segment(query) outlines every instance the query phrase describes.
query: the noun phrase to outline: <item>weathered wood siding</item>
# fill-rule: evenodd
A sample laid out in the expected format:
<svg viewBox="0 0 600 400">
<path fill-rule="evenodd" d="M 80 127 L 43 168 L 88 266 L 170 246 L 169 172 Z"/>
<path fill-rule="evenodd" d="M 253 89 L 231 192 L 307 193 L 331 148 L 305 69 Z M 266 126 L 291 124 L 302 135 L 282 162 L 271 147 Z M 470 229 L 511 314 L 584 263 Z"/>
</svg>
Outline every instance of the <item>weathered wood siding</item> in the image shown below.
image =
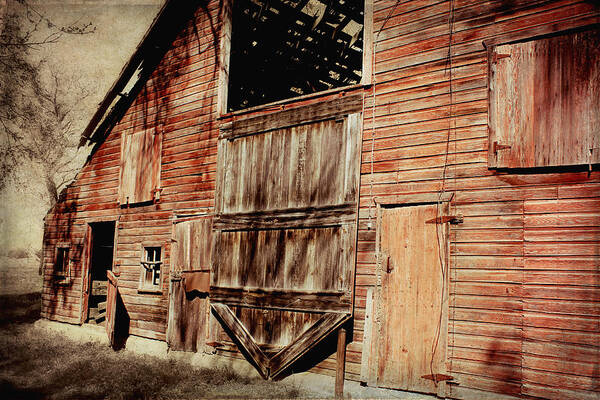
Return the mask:
<svg viewBox="0 0 600 400">
<path fill-rule="evenodd" d="M 600 339 L 598 299 L 600 295 L 599 211 L 600 175 L 595 167 L 592 171 L 563 169 L 498 173 L 488 168 L 487 53 L 481 41 L 503 43 L 600 23 L 600 10 L 596 2 L 566 1 L 453 1 L 431 2 L 418 0 L 401 2 L 375 1 L 376 81 L 374 110 L 371 96 L 365 115 L 357 273 L 355 339 L 361 342 L 366 291 L 376 284 L 375 231 L 366 229 L 372 196 L 379 201 L 394 201 L 394 195 L 440 191 L 455 192 L 450 214 L 463 213 L 464 223 L 451 227 L 450 306 L 448 332 L 448 372 L 457 384 L 449 384 L 448 396 L 462 398 L 497 398 L 503 395 L 580 399 L 598 398 Z M 351 361 L 348 376 L 359 372 Z"/>
<path fill-rule="evenodd" d="M 208 296 L 210 277 L 209 279 L 212 251 L 212 216 L 197 216 L 173 221 L 172 260 L 170 271 L 170 285 L 167 340 L 170 349 L 184 351 L 203 351 L 205 345 L 209 338 L 209 328 L 210 308 Z"/>
<path fill-rule="evenodd" d="M 518 43 L 495 46 L 489 52 L 489 72 L 490 166 L 495 167 L 532 167 L 586 165 L 593 162 L 595 142 L 600 135 L 600 28 Z"/>
<path fill-rule="evenodd" d="M 86 223 L 102 220 L 118 220 L 118 240 L 116 244 L 115 263 L 120 271 L 119 290 L 130 319 L 129 333 L 165 341 L 166 336 L 171 255 L 172 218 L 174 213 L 195 213 L 213 208 L 218 128 L 215 115 L 217 68 L 215 53 L 219 35 L 218 2 L 210 2 L 207 8 L 199 9 L 181 33 L 140 92 L 133 104 L 93 155 L 67 190 L 65 201 L 56 206 L 47 216 L 44 242 L 45 274 L 42 315 L 47 318 L 78 323 L 80 318 L 81 278 L 82 257 L 76 255 L 71 285 L 57 286 L 51 276 L 53 250 L 56 242 L 68 240 L 75 246 L 83 248 Z M 121 207 L 118 199 L 122 135 L 151 129 L 159 129 L 162 133 L 160 184 L 160 201 L 148 205 Z M 140 245 L 143 241 L 162 243 L 164 247 L 162 293 L 157 294 L 138 293 L 140 266 Z"/>
<path fill-rule="evenodd" d="M 600 217 L 600 173 L 596 170 L 557 169 L 498 173 L 488 168 L 488 65 L 484 39 L 502 43 L 600 23 L 598 2 L 566 0 L 540 1 L 401 1 L 378 0 L 374 2 L 375 66 L 375 100 L 368 87 L 364 115 L 353 329 L 347 355 L 346 378 L 359 380 L 367 292 L 376 286 L 375 207 L 372 200 L 389 201 L 402 194 L 455 192 L 449 212 L 462 214 L 465 222 L 451 228 L 450 281 L 447 370 L 458 385 L 449 384 L 448 396 L 459 398 L 497 398 L 501 395 L 596 399 L 599 391 Z M 140 243 L 148 239 L 165 243 L 164 266 L 170 267 L 170 245 L 173 213 L 214 210 L 217 145 L 221 122 L 216 116 L 219 35 L 218 2 L 213 0 L 180 35 L 134 103 L 67 190 L 66 198 L 48 214 L 44 239 L 44 268 L 43 317 L 75 323 L 80 322 L 81 271 L 86 223 L 103 219 L 119 220 L 115 262 L 120 265 L 119 289 L 130 318 L 130 334 L 165 340 L 169 279 L 165 276 L 162 295 L 138 294 Z M 130 128 L 160 123 L 163 127 L 160 203 L 121 209 L 118 198 L 121 134 Z M 69 285 L 59 286 L 51 276 L 55 243 L 70 240 L 74 265 Z M 312 370 L 332 374 L 336 363 L 329 357 Z M 221 334 L 220 354 L 241 357 Z M 298 104 L 318 103 L 324 99 L 311 99 Z"/>
</svg>

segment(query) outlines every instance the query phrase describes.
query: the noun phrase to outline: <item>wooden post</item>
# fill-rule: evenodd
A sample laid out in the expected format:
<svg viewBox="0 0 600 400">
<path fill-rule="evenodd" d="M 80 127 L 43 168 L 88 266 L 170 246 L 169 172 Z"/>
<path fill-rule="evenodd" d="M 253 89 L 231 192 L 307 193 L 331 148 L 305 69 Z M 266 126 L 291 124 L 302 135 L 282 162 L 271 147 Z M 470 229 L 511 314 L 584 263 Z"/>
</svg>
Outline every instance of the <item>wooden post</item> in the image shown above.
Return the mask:
<svg viewBox="0 0 600 400">
<path fill-rule="evenodd" d="M 338 332 L 337 352 L 336 357 L 336 370 L 335 393 L 335 398 L 343 398 L 344 387 L 345 369 L 346 345 L 346 329 L 343 327 L 341 327 Z"/>
</svg>

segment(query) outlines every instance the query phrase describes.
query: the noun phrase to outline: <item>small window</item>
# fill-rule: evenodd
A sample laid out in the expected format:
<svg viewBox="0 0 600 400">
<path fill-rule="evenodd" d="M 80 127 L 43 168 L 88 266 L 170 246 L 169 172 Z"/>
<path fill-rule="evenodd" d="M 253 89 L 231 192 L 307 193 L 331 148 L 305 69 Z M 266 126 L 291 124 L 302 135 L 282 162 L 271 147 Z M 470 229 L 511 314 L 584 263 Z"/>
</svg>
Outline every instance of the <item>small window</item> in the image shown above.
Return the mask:
<svg viewBox="0 0 600 400">
<path fill-rule="evenodd" d="M 228 112 L 333 89 L 359 84 L 363 74 L 363 29 L 365 22 L 364 1 L 327 0 L 289 0 L 276 2 L 265 0 L 234 0 L 232 8 L 227 107 Z"/>
<path fill-rule="evenodd" d="M 55 255 L 54 270 L 54 275 L 57 279 L 62 280 L 67 280 L 70 276 L 70 268 L 71 264 L 70 255 L 70 245 L 67 243 L 59 243 L 56 247 Z"/>
<path fill-rule="evenodd" d="M 162 275 L 161 271 L 162 261 L 162 246 L 143 246 L 142 249 L 141 270 L 140 275 L 140 291 L 161 292 L 161 279 Z"/>
<path fill-rule="evenodd" d="M 489 50 L 489 167 L 494 168 L 520 168 L 570 166 L 595 164 L 600 162 L 600 63 L 600 30 L 596 28 L 582 31 L 563 33 L 555 36 L 515 43 L 496 45 Z"/>
</svg>

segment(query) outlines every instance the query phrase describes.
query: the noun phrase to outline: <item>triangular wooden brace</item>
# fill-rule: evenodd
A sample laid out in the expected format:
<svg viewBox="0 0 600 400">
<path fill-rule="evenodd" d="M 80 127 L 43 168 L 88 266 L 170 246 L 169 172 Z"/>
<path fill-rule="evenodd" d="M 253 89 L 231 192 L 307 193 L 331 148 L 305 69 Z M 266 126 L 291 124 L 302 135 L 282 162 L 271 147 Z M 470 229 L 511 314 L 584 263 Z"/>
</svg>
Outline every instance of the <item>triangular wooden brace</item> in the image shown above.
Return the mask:
<svg viewBox="0 0 600 400">
<path fill-rule="evenodd" d="M 263 378 L 268 380 L 269 374 L 269 361 L 270 361 L 254 340 L 251 335 L 227 305 L 216 303 L 212 303 L 211 306 L 225 325 L 235 336 L 236 340 L 242 348 L 240 349 L 243 351 L 251 358 Z"/>
<path fill-rule="evenodd" d="M 320 319 L 295 340 L 278 353 L 273 356 L 270 361 L 270 377 L 274 378 L 282 372 L 289 366 L 312 348 L 334 330 L 350 318 L 350 314 L 330 313 L 325 313 Z"/>
<path fill-rule="evenodd" d="M 324 313 L 320 319 L 290 344 L 274 355 L 270 358 L 264 353 L 254 339 L 241 322 L 227 305 L 219 303 L 212 303 L 211 306 L 220 319 L 233 334 L 242 351 L 251 358 L 260 374 L 265 379 L 274 378 L 282 372 L 294 362 L 306 353 L 329 334 L 350 318 L 351 314 L 333 313 Z"/>
</svg>

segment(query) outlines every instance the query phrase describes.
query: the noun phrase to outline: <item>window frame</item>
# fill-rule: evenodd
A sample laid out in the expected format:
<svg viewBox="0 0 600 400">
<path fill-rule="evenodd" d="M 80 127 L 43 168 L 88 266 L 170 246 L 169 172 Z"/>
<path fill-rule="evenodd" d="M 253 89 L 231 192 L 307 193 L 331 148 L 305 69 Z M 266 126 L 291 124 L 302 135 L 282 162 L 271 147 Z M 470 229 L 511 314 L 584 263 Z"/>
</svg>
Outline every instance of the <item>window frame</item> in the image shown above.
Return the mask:
<svg viewBox="0 0 600 400">
<path fill-rule="evenodd" d="M 341 87 L 280 100 L 259 105 L 235 111 L 228 111 L 228 98 L 229 84 L 230 56 L 232 32 L 232 5 L 234 0 L 224 0 L 220 13 L 222 24 L 220 34 L 218 60 L 219 70 L 217 96 L 217 114 L 221 119 L 230 116 L 244 114 L 270 108 L 276 105 L 293 103 L 312 98 L 324 96 L 346 91 L 362 87 L 368 86 L 372 83 L 373 75 L 373 49 L 374 45 L 373 22 L 373 4 L 374 0 L 364 0 L 363 45 L 362 75 L 361 80 L 358 84 Z"/>
<path fill-rule="evenodd" d="M 70 242 L 57 242 L 55 246 L 53 265 L 53 277 L 58 283 L 62 284 L 66 284 L 70 283 L 72 264 L 72 254 L 71 247 L 72 247 Z M 66 250 L 67 254 L 65 267 L 65 258 L 63 254 L 62 261 L 62 267 L 60 271 L 56 269 L 61 249 L 62 251 Z"/>
<path fill-rule="evenodd" d="M 164 279 L 164 264 L 165 252 L 164 254 L 165 247 L 163 243 L 159 242 L 143 242 L 140 247 L 140 269 L 139 278 L 138 293 L 160 294 L 163 292 L 162 288 Z M 158 266 L 159 276 L 157 285 L 151 283 L 149 284 L 146 280 L 146 273 L 147 269 L 144 264 L 148 264 L 151 263 Z M 160 251 L 160 257 L 159 261 L 148 262 L 146 258 L 147 254 L 147 249 L 151 248 L 158 248 Z"/>
</svg>

